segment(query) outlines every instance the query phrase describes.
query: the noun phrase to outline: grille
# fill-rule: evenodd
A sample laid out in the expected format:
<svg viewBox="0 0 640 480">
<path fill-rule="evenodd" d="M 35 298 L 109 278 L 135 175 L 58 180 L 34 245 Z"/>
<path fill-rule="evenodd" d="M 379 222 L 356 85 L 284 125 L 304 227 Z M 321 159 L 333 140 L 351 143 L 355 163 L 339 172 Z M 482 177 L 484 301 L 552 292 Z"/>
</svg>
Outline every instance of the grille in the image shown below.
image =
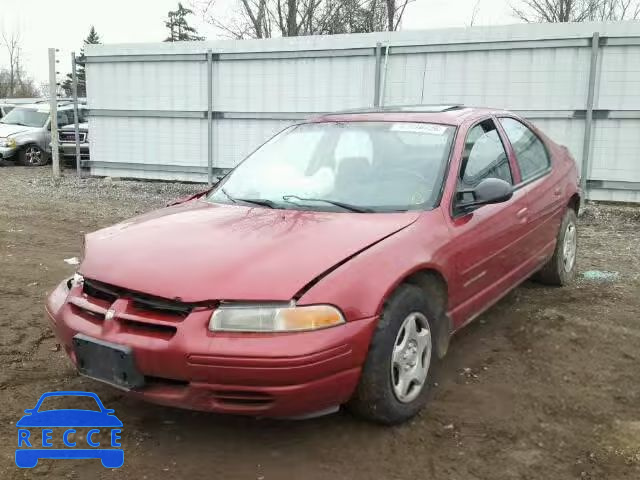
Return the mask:
<svg viewBox="0 0 640 480">
<path fill-rule="evenodd" d="M 59 134 L 59 138 L 61 142 L 68 143 L 75 143 L 75 132 L 73 131 L 60 131 Z M 84 143 L 86 140 L 86 132 L 79 132 L 79 135 L 80 143 Z"/>
<path fill-rule="evenodd" d="M 246 390 L 235 391 L 225 390 L 212 391 L 213 398 L 219 403 L 230 406 L 243 407 L 254 407 L 267 406 L 273 403 L 274 400 L 272 396 L 263 392 Z"/>
<path fill-rule="evenodd" d="M 176 326 L 161 324 L 144 322 L 124 318 L 119 320 L 122 327 L 122 331 L 129 333 L 141 335 L 167 340 L 171 339 L 177 331 Z"/>
<path fill-rule="evenodd" d="M 85 278 L 83 286 L 83 293 L 90 297 L 111 303 L 115 302 L 119 297 L 131 299 L 135 308 L 142 311 L 147 311 L 180 317 L 184 318 L 190 314 L 193 308 L 191 305 L 178 301 L 170 300 L 145 294 L 114 286 L 109 285 Z"/>
</svg>

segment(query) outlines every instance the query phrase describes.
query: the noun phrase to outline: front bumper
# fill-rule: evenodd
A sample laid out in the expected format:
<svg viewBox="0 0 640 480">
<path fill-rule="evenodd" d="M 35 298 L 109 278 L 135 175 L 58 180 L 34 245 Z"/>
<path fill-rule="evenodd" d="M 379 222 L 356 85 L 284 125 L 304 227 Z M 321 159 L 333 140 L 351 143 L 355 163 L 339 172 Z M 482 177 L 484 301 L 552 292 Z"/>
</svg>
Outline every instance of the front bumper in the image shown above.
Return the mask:
<svg viewBox="0 0 640 480">
<path fill-rule="evenodd" d="M 0 159 L 7 159 L 12 157 L 16 154 L 18 150 L 17 147 L 0 147 Z"/>
<path fill-rule="evenodd" d="M 75 143 L 63 143 L 59 145 L 59 151 L 62 156 L 67 157 L 74 157 L 75 159 L 76 153 L 76 147 Z M 89 143 L 80 143 L 80 150 L 81 158 L 84 159 L 89 157 Z"/>
<path fill-rule="evenodd" d="M 354 392 L 376 323 L 376 317 L 353 321 L 340 326 L 317 331 L 280 334 L 212 333 L 207 330 L 211 310 L 194 310 L 176 325 L 175 332 L 170 336 L 153 330 L 132 328 L 129 321 L 136 309 L 121 298 L 111 306 L 118 312 L 113 320 L 106 321 L 77 307 L 77 299 L 83 297 L 81 287 L 75 286 L 68 290 L 64 281 L 50 296 L 47 302 L 47 313 L 56 335 L 75 364 L 76 360 L 71 340 L 78 333 L 108 342 L 128 346 L 132 349 L 137 369 L 145 376 L 145 386 L 127 391 L 130 395 L 159 404 L 204 411 L 274 417 L 299 416 L 330 409 L 346 402 Z"/>
</svg>

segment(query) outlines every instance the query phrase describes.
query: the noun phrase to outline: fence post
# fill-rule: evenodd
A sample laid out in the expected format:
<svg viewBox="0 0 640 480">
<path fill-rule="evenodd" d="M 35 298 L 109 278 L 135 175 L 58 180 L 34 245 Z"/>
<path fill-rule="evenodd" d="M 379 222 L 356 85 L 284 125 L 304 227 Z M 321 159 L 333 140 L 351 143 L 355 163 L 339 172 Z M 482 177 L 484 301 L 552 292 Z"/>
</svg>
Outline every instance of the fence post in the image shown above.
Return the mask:
<svg viewBox="0 0 640 480">
<path fill-rule="evenodd" d="M 57 83 L 56 60 L 56 48 L 49 48 L 48 51 L 49 63 L 50 111 L 51 152 L 52 158 L 52 168 L 54 178 L 60 178 L 60 168 L 58 146 L 57 112 Z"/>
<path fill-rule="evenodd" d="M 377 108 L 380 104 L 380 92 L 381 70 L 381 49 L 382 45 L 381 42 L 377 42 L 375 48 L 375 66 L 374 89 L 374 95 L 373 106 Z"/>
<path fill-rule="evenodd" d="M 212 95 L 212 50 L 208 48 L 207 53 L 207 121 L 208 125 L 207 142 L 207 154 L 208 176 L 208 185 L 210 188 L 213 184 L 213 140 Z"/>
<path fill-rule="evenodd" d="M 585 128 L 583 142 L 581 172 L 581 176 L 580 183 L 585 200 L 587 197 L 587 182 L 591 172 L 591 157 L 592 135 L 593 113 L 595 90 L 595 86 L 598 64 L 597 65 L 599 51 L 600 37 L 599 32 L 594 32 L 592 38 L 592 43 L 589 75 L 588 88 L 586 103 Z"/>
<path fill-rule="evenodd" d="M 79 179 L 81 176 L 81 155 L 80 150 L 79 129 L 78 106 L 78 94 L 77 89 L 78 85 L 77 78 L 77 68 L 75 52 L 71 52 L 72 62 L 72 93 L 73 103 L 74 121 L 75 143 L 76 172 Z"/>
<path fill-rule="evenodd" d="M 381 81 L 380 90 L 379 106 L 384 107 L 385 103 L 385 98 L 387 78 L 388 60 L 390 45 L 386 44 L 385 48 L 384 63 L 382 71 L 382 77 Z"/>
</svg>

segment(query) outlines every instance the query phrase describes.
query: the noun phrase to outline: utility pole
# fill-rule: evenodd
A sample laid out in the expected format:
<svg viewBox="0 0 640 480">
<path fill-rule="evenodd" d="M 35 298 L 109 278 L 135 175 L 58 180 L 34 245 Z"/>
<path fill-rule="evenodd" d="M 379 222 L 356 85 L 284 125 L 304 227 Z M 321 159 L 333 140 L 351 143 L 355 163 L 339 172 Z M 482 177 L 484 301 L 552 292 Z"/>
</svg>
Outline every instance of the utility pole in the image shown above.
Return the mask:
<svg viewBox="0 0 640 480">
<path fill-rule="evenodd" d="M 57 111 L 57 83 L 56 60 L 56 48 L 49 48 L 49 78 L 50 100 L 50 121 L 51 143 L 51 147 L 53 174 L 54 178 L 60 178 L 60 169 L 58 145 Z"/>
</svg>

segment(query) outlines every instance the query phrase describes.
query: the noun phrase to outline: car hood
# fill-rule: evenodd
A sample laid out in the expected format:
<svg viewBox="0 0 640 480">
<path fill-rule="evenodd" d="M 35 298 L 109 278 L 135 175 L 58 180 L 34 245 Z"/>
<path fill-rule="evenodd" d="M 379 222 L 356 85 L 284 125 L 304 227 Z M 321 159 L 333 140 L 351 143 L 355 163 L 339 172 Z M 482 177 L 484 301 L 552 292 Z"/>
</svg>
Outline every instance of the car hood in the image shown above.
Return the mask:
<svg viewBox="0 0 640 480">
<path fill-rule="evenodd" d="M 346 259 L 413 223 L 419 216 L 419 212 L 380 213 L 366 214 L 285 210 L 214 204 L 201 200 L 194 200 L 156 211 L 90 234 L 86 236 L 85 255 L 79 270 L 85 277 L 150 295 L 190 302 L 210 300 L 289 300 L 312 280 Z"/>
<path fill-rule="evenodd" d="M 59 128 L 59 130 L 66 131 L 75 131 L 75 124 L 71 124 L 65 126 L 61 128 Z M 80 123 L 78 124 L 79 128 L 79 130 L 88 130 L 88 123 L 86 122 L 84 123 Z"/>
<path fill-rule="evenodd" d="M 0 123 L 0 137 L 5 137 L 31 131 L 35 131 L 40 130 L 39 128 L 22 126 L 23 125 L 6 124 Z"/>
</svg>

